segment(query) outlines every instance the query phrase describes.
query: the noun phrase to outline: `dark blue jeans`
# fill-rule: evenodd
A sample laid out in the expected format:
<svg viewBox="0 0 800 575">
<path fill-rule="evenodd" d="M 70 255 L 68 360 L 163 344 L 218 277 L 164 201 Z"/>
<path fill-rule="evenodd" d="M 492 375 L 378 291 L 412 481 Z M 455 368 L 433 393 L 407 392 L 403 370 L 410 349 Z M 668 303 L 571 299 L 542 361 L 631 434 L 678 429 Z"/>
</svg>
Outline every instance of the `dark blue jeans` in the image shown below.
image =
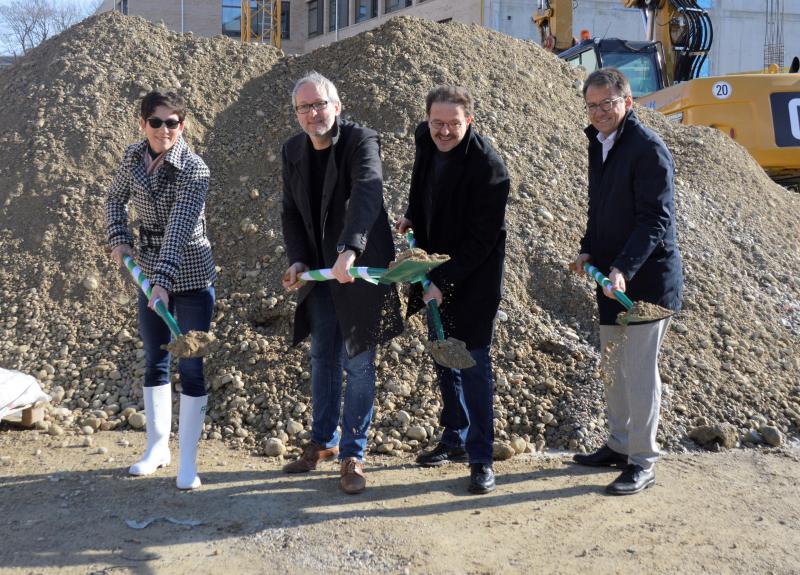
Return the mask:
<svg viewBox="0 0 800 575">
<path fill-rule="evenodd" d="M 375 348 L 348 359 L 329 286 L 320 281 L 307 296 L 306 302 L 311 328 L 311 382 L 312 404 L 312 440 L 328 448 L 339 445 L 339 459 L 354 457 L 362 461 L 367 442 L 367 433 L 372 417 L 375 392 Z M 347 382 L 344 393 L 344 405 L 342 410 L 343 369 L 347 376 Z M 341 412 L 341 441 L 337 432 Z"/>
<path fill-rule="evenodd" d="M 470 464 L 484 463 L 490 465 L 493 461 L 493 380 L 490 353 L 490 345 L 469 351 L 476 363 L 474 367 L 462 370 L 446 368 L 434 362 L 439 384 L 443 406 L 440 418 L 440 424 L 444 429 L 440 442 L 449 447 L 462 447 L 466 449 Z M 435 333 L 429 320 L 429 337 L 435 340 Z"/>
<path fill-rule="evenodd" d="M 144 345 L 145 357 L 145 367 L 144 386 L 149 387 L 169 384 L 170 353 L 160 347 L 170 342 L 171 333 L 167 325 L 159 315 L 147 307 L 148 299 L 140 289 L 138 300 L 138 311 L 139 333 Z M 169 310 L 175 318 L 183 334 L 191 330 L 209 331 L 215 299 L 215 292 L 213 287 L 202 289 L 170 294 Z M 180 358 L 178 366 L 182 393 L 189 396 L 200 397 L 206 395 L 203 368 L 203 358 Z"/>
</svg>

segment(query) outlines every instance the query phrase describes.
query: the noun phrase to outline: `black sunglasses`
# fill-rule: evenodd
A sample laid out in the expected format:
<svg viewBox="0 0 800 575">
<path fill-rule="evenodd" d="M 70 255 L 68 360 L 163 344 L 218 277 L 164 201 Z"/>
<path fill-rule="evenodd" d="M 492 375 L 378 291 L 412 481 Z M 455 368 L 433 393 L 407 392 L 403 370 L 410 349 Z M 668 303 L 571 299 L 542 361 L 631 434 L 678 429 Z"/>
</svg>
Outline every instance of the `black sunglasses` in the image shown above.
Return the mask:
<svg viewBox="0 0 800 575">
<path fill-rule="evenodd" d="M 180 125 L 181 121 L 173 119 L 162 120 L 161 118 L 155 117 L 151 117 L 146 120 L 149 126 L 154 129 L 160 129 L 163 123 L 170 130 L 174 130 Z"/>
</svg>

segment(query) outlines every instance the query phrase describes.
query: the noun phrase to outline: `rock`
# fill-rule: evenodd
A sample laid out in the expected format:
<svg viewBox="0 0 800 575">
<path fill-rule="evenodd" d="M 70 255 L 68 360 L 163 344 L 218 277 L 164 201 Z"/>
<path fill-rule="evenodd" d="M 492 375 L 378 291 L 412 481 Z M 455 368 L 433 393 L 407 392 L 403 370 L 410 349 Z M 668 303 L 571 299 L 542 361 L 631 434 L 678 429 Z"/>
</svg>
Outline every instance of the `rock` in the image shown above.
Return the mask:
<svg viewBox="0 0 800 575">
<path fill-rule="evenodd" d="M 511 445 L 504 443 L 495 441 L 493 445 L 493 456 L 494 460 L 500 461 L 505 460 L 512 458 L 515 454 L 515 450 Z"/>
<path fill-rule="evenodd" d="M 783 435 L 779 429 L 773 426 L 766 425 L 762 425 L 758 430 L 765 442 L 771 446 L 776 447 L 782 445 L 783 441 Z"/>
<path fill-rule="evenodd" d="M 127 420 L 129 425 L 134 429 L 143 429 L 146 425 L 146 418 L 145 413 L 137 412 L 130 415 Z"/>
<path fill-rule="evenodd" d="M 265 440 L 263 444 L 263 451 L 266 456 L 272 457 L 276 457 L 281 456 L 286 452 L 286 448 L 283 442 L 280 439 L 272 437 Z"/>
<path fill-rule="evenodd" d="M 61 436 L 65 433 L 64 429 L 60 426 L 56 424 L 52 424 L 49 430 L 49 434 L 53 436 Z"/>
<path fill-rule="evenodd" d="M 412 419 L 410 414 L 404 410 L 397 411 L 396 419 L 399 425 L 406 426 L 410 424 Z"/>
<path fill-rule="evenodd" d="M 406 432 L 406 436 L 410 439 L 420 441 L 424 441 L 427 437 L 427 432 L 425 428 L 421 426 L 410 426 Z"/>
<path fill-rule="evenodd" d="M 692 429 L 689 433 L 689 437 L 699 444 L 705 447 L 711 447 L 712 444 L 716 444 L 722 447 L 729 448 L 737 447 L 738 433 L 736 428 L 729 424 L 714 424 L 701 426 Z"/>
<path fill-rule="evenodd" d="M 522 438 L 517 436 L 512 438 L 510 441 L 510 445 L 516 454 L 521 454 L 525 452 L 527 447 L 527 443 L 524 438 Z"/>
<path fill-rule="evenodd" d="M 286 424 L 286 431 L 289 436 L 293 436 L 303 431 L 304 427 L 302 423 L 289 419 Z"/>
</svg>

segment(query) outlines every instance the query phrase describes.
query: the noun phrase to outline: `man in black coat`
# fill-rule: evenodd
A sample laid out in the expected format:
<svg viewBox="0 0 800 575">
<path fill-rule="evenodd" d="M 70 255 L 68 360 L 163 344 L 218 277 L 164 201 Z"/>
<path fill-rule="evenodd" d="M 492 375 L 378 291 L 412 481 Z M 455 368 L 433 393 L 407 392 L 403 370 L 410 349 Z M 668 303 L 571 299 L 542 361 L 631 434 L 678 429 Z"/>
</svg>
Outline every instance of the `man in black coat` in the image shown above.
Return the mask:
<svg viewBox="0 0 800 575">
<path fill-rule="evenodd" d="M 430 253 L 448 254 L 451 260 L 429 273 L 431 284 L 424 294 L 418 284 L 410 293 L 408 315 L 414 314 L 433 298 L 439 303 L 445 335 L 464 341 L 476 364 L 473 368 L 458 370 L 436 366 L 443 404 L 440 422 L 444 429 L 439 445 L 416 458 L 421 466 L 436 466 L 468 456 L 470 465 L 470 492 L 487 493 L 495 488 L 493 468 L 493 386 L 490 350 L 494 322 L 501 296 L 506 233 L 504 217 L 510 182 L 504 163 L 486 140 L 477 133 L 472 123 L 472 98 L 465 88 L 454 86 L 440 86 L 431 91 L 426 98 L 427 120 L 416 129 L 416 153 L 412 176 L 408 209 L 396 226 L 401 233 L 413 227 L 418 246 Z"/>
<path fill-rule="evenodd" d="M 292 97 L 297 119 L 303 131 L 285 142 L 282 153 L 284 187 L 281 217 L 289 265 L 282 283 L 287 290 L 299 290 L 294 325 L 294 345 L 311 334 L 312 438 L 300 458 L 283 467 L 288 474 L 313 470 L 319 461 L 338 455 L 341 462 L 340 488 L 347 493 L 360 493 L 366 486 L 362 465 L 373 408 L 375 388 L 375 346 L 388 341 L 403 330 L 397 293 L 394 287 L 354 280 L 348 271 L 357 261 L 359 266 L 386 267 L 395 255 L 392 234 L 383 202 L 381 161 L 377 133 L 340 119 L 341 105 L 336 87 L 320 74 L 313 72 L 299 80 L 294 87 Z M 310 268 L 331 268 L 336 281 L 303 283 L 298 276 Z M 343 370 L 348 374 L 341 421 L 342 437 L 338 438 Z"/>
<path fill-rule="evenodd" d="M 585 131 L 589 140 L 589 198 L 588 219 L 575 268 L 580 274 L 584 263 L 591 262 L 610 279 L 612 286 L 609 290 L 597 289 L 601 347 L 605 352 L 613 347 L 614 367 L 613 382 L 606 388 L 609 433 L 606 444 L 595 453 L 574 455 L 576 463 L 595 466 L 624 466 L 624 472 L 605 489 L 609 494 L 622 495 L 637 493 L 653 484 L 655 479 L 654 466 L 658 456 L 656 436 L 660 406 L 661 384 L 657 362 L 659 352 L 670 318 L 625 326 L 615 325 L 616 314 L 625 310 L 612 293 L 619 290 L 633 300 L 652 303 L 673 311 L 680 310 L 683 283 L 680 254 L 677 246 L 674 198 L 674 168 L 672 156 L 663 142 L 653 131 L 641 124 L 633 110 L 630 86 L 624 75 L 614 68 L 604 68 L 591 73 L 584 84 L 584 97 L 591 124 Z"/>
</svg>

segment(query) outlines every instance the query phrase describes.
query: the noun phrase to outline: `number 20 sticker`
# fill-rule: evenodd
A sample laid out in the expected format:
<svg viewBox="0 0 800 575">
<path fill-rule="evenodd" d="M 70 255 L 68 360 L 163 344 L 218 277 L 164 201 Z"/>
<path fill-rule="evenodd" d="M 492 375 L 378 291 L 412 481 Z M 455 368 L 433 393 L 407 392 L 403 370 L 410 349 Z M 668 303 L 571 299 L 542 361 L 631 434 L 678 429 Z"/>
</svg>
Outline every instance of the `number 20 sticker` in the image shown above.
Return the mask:
<svg viewBox="0 0 800 575">
<path fill-rule="evenodd" d="M 712 88 L 712 93 L 715 98 L 720 99 L 726 99 L 730 97 L 732 93 L 732 86 L 728 83 L 723 81 L 719 81 L 714 84 Z"/>
</svg>

